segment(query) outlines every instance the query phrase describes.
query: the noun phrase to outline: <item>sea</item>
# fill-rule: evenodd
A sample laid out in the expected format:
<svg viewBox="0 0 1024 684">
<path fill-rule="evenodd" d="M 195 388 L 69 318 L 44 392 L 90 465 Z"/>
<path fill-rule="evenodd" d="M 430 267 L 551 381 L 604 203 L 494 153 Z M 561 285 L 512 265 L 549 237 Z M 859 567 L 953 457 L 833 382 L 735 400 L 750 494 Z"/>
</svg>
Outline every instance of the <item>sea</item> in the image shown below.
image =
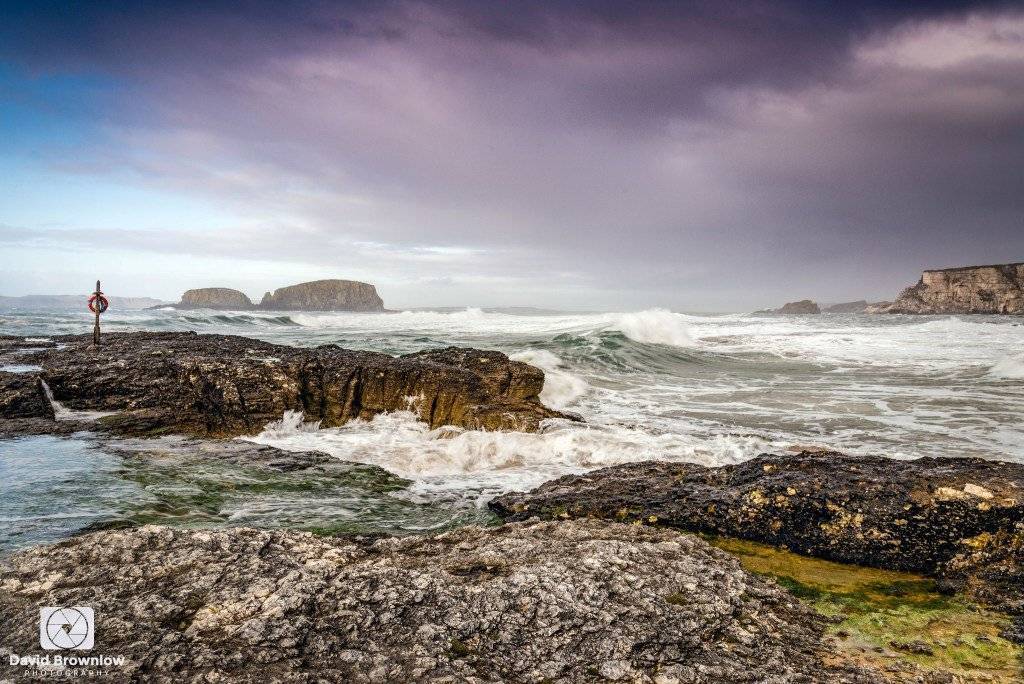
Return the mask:
<svg viewBox="0 0 1024 684">
<path fill-rule="evenodd" d="M 486 502 L 505 491 L 527 490 L 561 476 L 624 463 L 655 459 L 715 466 L 740 462 L 765 452 L 796 452 L 809 447 L 903 459 L 964 456 L 1024 462 L 1024 318 L 985 316 L 691 314 L 655 309 L 634 312 L 570 313 L 533 310 L 421 310 L 379 314 L 180 311 L 169 309 L 107 312 L 104 331 L 185 331 L 241 335 L 281 344 L 308 346 L 326 344 L 398 354 L 453 345 L 497 350 L 545 370 L 543 402 L 584 418 L 582 423 L 553 419 L 537 434 L 431 430 L 403 411 L 327 429 L 289 412 L 245 440 L 295 451 L 315 450 L 333 456 L 332 466 L 282 473 L 216 456 L 225 446 L 170 437 L 148 440 L 116 439 L 97 433 L 0 440 L 0 552 L 61 538 L 83 530 L 152 523 L 189 527 L 246 526 L 299 528 L 324 533 L 418 534 L 470 523 L 493 524 Z M 0 333 L 43 338 L 92 330 L 88 312 L 0 310 Z M 0 370 L 25 373 L 31 366 L 11 366 Z"/>
</svg>

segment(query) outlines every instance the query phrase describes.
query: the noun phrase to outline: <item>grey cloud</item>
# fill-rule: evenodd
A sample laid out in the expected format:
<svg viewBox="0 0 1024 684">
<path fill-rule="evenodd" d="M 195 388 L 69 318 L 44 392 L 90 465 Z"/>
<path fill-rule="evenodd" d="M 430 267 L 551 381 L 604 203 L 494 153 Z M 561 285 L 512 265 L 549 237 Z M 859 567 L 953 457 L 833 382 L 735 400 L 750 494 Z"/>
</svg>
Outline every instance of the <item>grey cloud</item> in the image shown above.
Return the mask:
<svg viewBox="0 0 1024 684">
<path fill-rule="evenodd" d="M 438 279 L 470 296 L 508 303 L 505 289 L 529 283 L 570 305 L 597 298 L 618 306 L 749 307 L 796 295 L 836 299 L 892 295 L 922 267 L 1023 257 L 1024 50 L 1017 51 L 1024 16 L 997 4 L 971 12 L 960 2 L 896 9 L 891 4 L 739 3 L 629 4 L 524 4 L 514 16 L 490 3 L 400 3 L 347 5 L 309 3 L 298 20 L 260 4 L 244 14 L 221 11 L 215 3 L 196 13 L 150 7 L 143 14 L 103 14 L 104 31 L 69 26 L 35 49 L 19 46 L 16 58 L 38 69 L 92 68 L 124 79 L 125 89 L 112 95 L 108 134 L 76 162 L 75 172 L 119 174 L 133 181 L 230 202 L 262 227 L 209 231 L 190 226 L 177 234 L 121 236 L 139 249 L 185 254 L 193 250 L 373 271 L 399 285 Z M 913 63 L 928 54 L 928 34 L 957 27 L 966 46 L 1001 45 L 941 66 Z"/>
</svg>

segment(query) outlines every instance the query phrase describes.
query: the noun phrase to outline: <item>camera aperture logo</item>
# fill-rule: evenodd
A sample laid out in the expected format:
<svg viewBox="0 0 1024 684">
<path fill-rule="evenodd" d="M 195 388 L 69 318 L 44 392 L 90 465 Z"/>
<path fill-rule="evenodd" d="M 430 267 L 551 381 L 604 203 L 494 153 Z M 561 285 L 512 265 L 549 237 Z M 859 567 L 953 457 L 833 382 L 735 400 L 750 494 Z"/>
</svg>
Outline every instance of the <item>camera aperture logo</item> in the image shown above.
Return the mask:
<svg viewBox="0 0 1024 684">
<path fill-rule="evenodd" d="M 89 650 L 93 648 L 95 640 L 95 617 L 93 609 L 89 607 L 75 606 L 77 607 L 44 607 L 40 609 L 40 645 L 45 650 L 64 650 L 68 649 Z"/>
<path fill-rule="evenodd" d="M 93 608 L 82 606 L 66 607 L 42 607 L 39 612 L 39 640 L 41 648 L 50 651 L 88 651 L 95 647 L 95 614 Z M 110 674 L 110 667 L 123 667 L 127 659 L 122 655 L 71 654 L 19 655 L 11 652 L 9 656 L 9 665 L 26 667 L 25 675 L 36 677 L 90 677 Z"/>
</svg>

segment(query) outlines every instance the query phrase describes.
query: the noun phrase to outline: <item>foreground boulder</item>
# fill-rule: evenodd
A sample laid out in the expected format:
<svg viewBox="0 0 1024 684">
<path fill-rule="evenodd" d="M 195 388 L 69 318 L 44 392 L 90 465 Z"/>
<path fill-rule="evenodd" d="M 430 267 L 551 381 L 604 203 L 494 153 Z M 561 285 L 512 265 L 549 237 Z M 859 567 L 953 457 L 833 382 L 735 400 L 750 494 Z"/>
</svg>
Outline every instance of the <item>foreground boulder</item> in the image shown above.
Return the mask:
<svg viewBox="0 0 1024 684">
<path fill-rule="evenodd" d="M 330 279 L 303 283 L 277 289 L 272 293 L 267 291 L 260 304 L 260 308 L 281 311 L 334 311 L 379 312 L 384 311 L 383 301 L 372 284 L 355 281 L 335 279 Z"/>
<path fill-rule="evenodd" d="M 38 606 L 91 606 L 97 615 L 96 647 L 88 654 L 126 655 L 125 665 L 106 668 L 105 680 L 135 681 L 558 682 L 710 682 L 881 681 L 866 672 L 824 662 L 823 619 L 777 586 L 746 573 L 733 558 L 697 538 L 667 530 L 581 521 L 567 524 L 540 523 L 489 528 L 469 527 L 436 536 L 354 542 L 297 532 L 252 530 L 184 531 L 158 527 L 96 533 L 14 555 L 0 566 L 0 633 L 4 634 L 2 669 L 14 676 L 8 654 L 39 654 Z"/>
<path fill-rule="evenodd" d="M 52 407 L 39 400 L 39 381 L 44 381 L 69 420 L 81 411 L 114 413 L 100 419 L 97 425 L 123 433 L 148 435 L 170 432 L 201 436 L 223 437 L 257 433 L 270 421 L 279 420 L 286 411 L 298 411 L 330 428 L 357 418 L 369 419 L 382 412 L 410 410 L 432 427 L 451 425 L 471 429 L 535 431 L 543 419 L 564 416 L 542 405 L 538 398 L 544 382 L 544 371 L 494 352 L 454 348 L 427 351 L 398 358 L 379 353 L 347 350 L 331 345 L 306 350 L 234 336 L 136 332 L 105 334 L 102 347 L 93 347 L 89 336 L 54 337 L 44 348 L 26 352 L 23 338 L 0 339 L 0 360 L 5 347 L 23 361 L 43 367 L 38 373 L 0 374 L 0 418 L 53 418 Z"/>
<path fill-rule="evenodd" d="M 800 553 L 848 563 L 932 574 L 1010 612 L 1024 612 L 1024 465 L 969 458 L 926 458 L 910 461 L 827 452 L 805 452 L 798 455 L 762 455 L 745 463 L 714 468 L 684 463 L 648 462 L 622 465 L 548 482 L 530 493 L 510 493 L 491 502 L 491 509 L 506 519 L 595 517 L 623 521 L 638 521 L 783 546 Z"/>
<path fill-rule="evenodd" d="M 1024 314 L 1024 262 L 998 265 L 963 267 L 925 271 L 917 284 L 904 290 L 892 304 L 871 307 L 868 312 L 875 313 L 929 314 Z"/>
<path fill-rule="evenodd" d="M 253 304 L 247 295 L 237 290 L 226 288 L 211 287 L 207 288 L 190 289 L 183 293 L 181 301 L 173 306 L 179 309 L 207 309 L 230 310 L 249 310 L 253 308 Z"/>
</svg>

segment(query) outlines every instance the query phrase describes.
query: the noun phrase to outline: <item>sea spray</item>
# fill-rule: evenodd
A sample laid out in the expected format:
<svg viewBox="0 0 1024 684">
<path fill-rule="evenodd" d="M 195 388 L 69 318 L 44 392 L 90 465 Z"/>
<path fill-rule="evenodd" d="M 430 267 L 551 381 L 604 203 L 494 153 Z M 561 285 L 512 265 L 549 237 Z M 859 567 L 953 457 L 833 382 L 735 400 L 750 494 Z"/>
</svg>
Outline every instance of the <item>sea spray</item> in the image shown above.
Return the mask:
<svg viewBox="0 0 1024 684">
<path fill-rule="evenodd" d="M 555 354 L 546 350 L 538 349 L 531 349 L 511 354 L 510 358 L 530 364 L 540 368 L 545 372 L 544 386 L 540 396 L 541 401 L 552 408 L 565 409 L 590 389 L 589 384 L 583 379 L 567 371 L 564 362 Z"/>
<path fill-rule="evenodd" d="M 654 309 L 633 313 L 620 314 L 606 328 L 620 331 L 628 338 L 641 343 L 666 345 L 684 347 L 689 347 L 695 344 L 686 321 L 682 315 L 660 309 Z"/>
<path fill-rule="evenodd" d="M 376 465 L 415 482 L 410 492 L 427 500 L 441 498 L 470 499 L 482 505 L 490 497 L 509 490 L 525 490 L 562 475 L 622 463 L 658 458 L 713 465 L 738 462 L 781 445 L 755 435 L 655 434 L 643 429 L 614 425 L 581 425 L 567 421 L 553 421 L 540 433 L 473 431 L 448 427 L 432 430 L 408 411 L 378 415 L 369 421 L 357 420 L 337 428 L 312 430 L 293 414 L 273 423 L 251 441 L 293 451 L 321 451 L 343 460 Z"/>
<path fill-rule="evenodd" d="M 288 410 L 284 412 L 281 420 L 268 423 L 265 427 L 262 434 L 272 438 L 278 436 L 289 436 L 298 433 L 308 432 L 307 433 L 315 432 L 320 429 L 321 421 L 314 421 L 304 422 L 304 412 Z"/>
</svg>

